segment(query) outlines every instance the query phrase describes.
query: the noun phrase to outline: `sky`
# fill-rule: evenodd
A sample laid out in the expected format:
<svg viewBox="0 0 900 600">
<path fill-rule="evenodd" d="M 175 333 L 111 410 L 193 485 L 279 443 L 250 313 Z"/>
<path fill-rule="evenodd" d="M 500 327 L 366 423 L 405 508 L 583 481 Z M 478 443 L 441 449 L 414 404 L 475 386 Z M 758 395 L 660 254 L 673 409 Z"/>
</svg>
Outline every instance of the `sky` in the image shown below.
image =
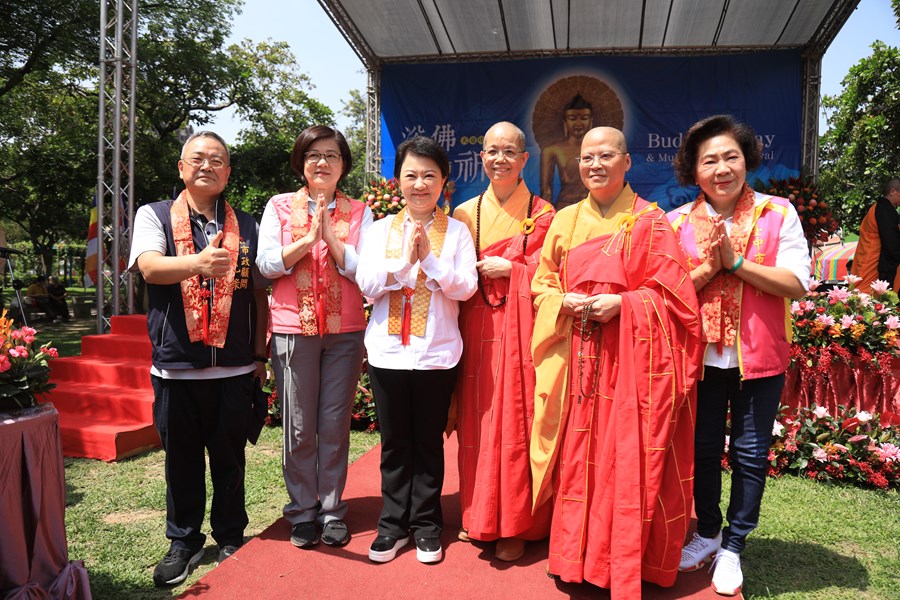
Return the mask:
<svg viewBox="0 0 900 600">
<path fill-rule="evenodd" d="M 349 120 L 339 114 L 350 90 L 356 89 L 364 93 L 367 79 L 362 63 L 316 0 L 247 0 L 242 14 L 236 17 L 232 33 L 232 41 L 236 42 L 242 39 L 288 41 L 303 73 L 307 73 L 314 87 L 309 94 L 331 108 L 336 116 L 338 128 L 345 130 Z M 823 58 L 821 89 L 822 95 L 835 95 L 841 92 L 841 82 L 851 67 L 862 58 L 871 54 L 870 45 L 878 39 L 892 46 L 900 46 L 900 31 L 896 27 L 896 19 L 890 7 L 890 0 L 861 0 L 859 5 L 830 46 Z M 234 143 L 241 125 L 232 111 L 222 111 L 211 126 L 230 143 Z M 825 132 L 826 124 L 823 114 L 820 118 L 820 133 Z"/>
</svg>

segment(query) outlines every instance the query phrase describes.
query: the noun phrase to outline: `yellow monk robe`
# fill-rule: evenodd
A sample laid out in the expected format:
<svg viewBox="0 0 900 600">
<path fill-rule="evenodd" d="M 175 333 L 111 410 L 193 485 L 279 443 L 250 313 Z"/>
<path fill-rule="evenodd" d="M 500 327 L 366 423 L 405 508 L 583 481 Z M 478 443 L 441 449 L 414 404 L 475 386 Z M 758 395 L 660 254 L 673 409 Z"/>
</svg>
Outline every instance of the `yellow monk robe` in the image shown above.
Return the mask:
<svg viewBox="0 0 900 600">
<path fill-rule="evenodd" d="M 701 358 L 699 309 L 685 256 L 663 212 L 640 198 L 626 185 L 605 216 L 590 198 L 560 211 L 550 227 L 532 288 L 538 310 L 532 344 L 537 377 L 531 456 L 536 507 L 554 497 L 549 554 L 549 571 L 569 582 L 587 581 L 611 590 L 613 598 L 640 598 L 642 579 L 667 587 L 675 583 L 681 547 L 689 525 L 692 489 L 695 382 Z M 621 314 L 602 325 L 592 322 L 583 335 L 574 317 L 559 315 L 565 292 L 586 294 L 611 293 L 622 296 Z"/>
<path fill-rule="evenodd" d="M 463 527 L 474 540 L 491 541 L 499 538 L 544 539 L 549 531 L 550 503 L 532 516 L 530 467 L 528 453 L 533 414 L 534 370 L 530 347 L 534 316 L 530 287 L 546 232 L 555 213 L 551 205 L 535 196 L 529 213 L 530 192 L 522 181 L 502 207 L 489 186 L 482 198 L 478 233 L 480 257 L 499 256 L 512 261 L 512 272 L 509 278 L 480 278 L 480 284 L 492 307 L 486 304 L 480 292 L 461 305 L 460 324 L 464 347 L 455 395 L 458 418 L 460 493 Z M 468 226 L 474 241 L 478 214 L 478 197 L 459 205 L 453 215 Z M 524 241 L 523 223 L 530 215 L 534 228 Z"/>
<path fill-rule="evenodd" d="M 875 214 L 876 204 L 873 204 L 867 212 L 860 226 L 859 239 L 851 267 L 851 274 L 861 277 L 862 281 L 855 285 L 857 289 L 866 293 L 871 293 L 870 284 L 878 278 L 878 266 L 881 250 L 881 244 Z M 889 281 L 893 290 L 900 290 L 900 268 L 893 281 Z"/>
</svg>

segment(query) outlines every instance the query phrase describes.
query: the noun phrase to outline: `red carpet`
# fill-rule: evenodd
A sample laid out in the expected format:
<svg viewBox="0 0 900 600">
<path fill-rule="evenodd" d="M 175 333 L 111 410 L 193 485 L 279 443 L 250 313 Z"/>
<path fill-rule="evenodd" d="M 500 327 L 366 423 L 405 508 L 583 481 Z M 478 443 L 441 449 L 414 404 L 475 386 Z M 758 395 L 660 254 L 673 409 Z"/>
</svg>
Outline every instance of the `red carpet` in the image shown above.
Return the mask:
<svg viewBox="0 0 900 600">
<path fill-rule="evenodd" d="M 350 466 L 345 496 L 350 508 L 346 521 L 354 537 L 348 546 L 336 549 L 320 544 L 311 550 L 301 550 L 290 545 L 290 526 L 281 518 L 186 591 L 178 598 L 230 599 L 241 600 L 295 598 L 323 600 L 357 598 L 386 599 L 430 599 L 434 598 L 542 600 L 556 598 L 609 598 L 609 592 L 588 584 L 580 585 L 553 582 L 545 573 L 547 542 L 529 544 L 525 556 L 513 565 L 493 559 L 493 544 L 463 543 L 455 538 L 461 522 L 458 499 L 457 443 L 455 434 L 445 445 L 447 463 L 443 498 L 445 558 L 439 564 L 425 565 L 417 561 L 412 540 L 391 563 L 375 564 L 367 559 L 368 548 L 375 537 L 375 527 L 381 507 L 379 462 L 381 450 L 378 446 Z M 709 588 L 710 574 L 705 570 L 679 576 L 676 587 L 666 589 L 645 583 L 643 590 L 643 599 L 722 599 Z"/>
<path fill-rule="evenodd" d="M 86 336 L 82 338 L 82 352 L 80 356 L 59 358 L 51 361 L 51 381 L 58 385 L 48 396 L 58 412 L 64 455 L 68 456 L 100 459 L 109 461 L 121 459 L 160 445 L 152 417 L 153 394 L 150 382 L 151 346 L 147 331 L 146 315 L 112 316 L 110 334 Z"/>
</svg>

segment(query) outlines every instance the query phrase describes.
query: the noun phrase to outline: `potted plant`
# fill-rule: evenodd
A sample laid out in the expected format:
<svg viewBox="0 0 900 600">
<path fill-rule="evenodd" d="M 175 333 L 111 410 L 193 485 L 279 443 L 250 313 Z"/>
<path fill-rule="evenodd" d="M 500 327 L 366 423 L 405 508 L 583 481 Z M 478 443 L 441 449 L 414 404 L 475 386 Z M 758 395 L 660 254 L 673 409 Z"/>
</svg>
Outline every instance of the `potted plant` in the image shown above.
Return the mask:
<svg viewBox="0 0 900 600">
<path fill-rule="evenodd" d="M 50 373 L 49 360 L 58 356 L 58 351 L 47 344 L 37 347 L 36 339 L 37 331 L 30 327 L 14 328 L 12 319 L 8 318 L 5 309 L 0 316 L 0 411 L 7 411 L 34 406 L 37 402 L 37 398 L 45 399 L 46 393 L 54 388 L 55 384 L 49 383 Z"/>
</svg>

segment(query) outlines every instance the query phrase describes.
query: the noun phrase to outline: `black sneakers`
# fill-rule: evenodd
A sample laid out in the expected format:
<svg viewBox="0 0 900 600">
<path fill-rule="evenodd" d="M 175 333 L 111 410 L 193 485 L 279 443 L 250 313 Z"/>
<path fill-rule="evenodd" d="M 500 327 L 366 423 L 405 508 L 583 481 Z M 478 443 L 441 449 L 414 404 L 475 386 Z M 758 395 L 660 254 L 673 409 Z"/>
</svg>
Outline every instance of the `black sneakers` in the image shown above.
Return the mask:
<svg viewBox="0 0 900 600">
<path fill-rule="evenodd" d="M 228 558 L 232 555 L 239 550 L 239 547 L 234 545 L 223 545 L 225 546 L 220 546 L 220 550 L 218 556 L 217 562 L 220 563 L 224 562 Z"/>
<path fill-rule="evenodd" d="M 337 547 L 346 545 L 351 539 L 348 529 L 345 523 L 339 519 L 335 519 L 325 523 L 321 536 L 321 540 L 324 544 Z"/>
<path fill-rule="evenodd" d="M 442 546 L 439 538 L 416 538 L 417 554 L 417 559 L 423 563 L 432 563 L 439 562 L 442 557 Z"/>
<path fill-rule="evenodd" d="M 385 535 L 378 535 L 371 545 L 368 556 L 371 561 L 381 563 L 385 563 L 393 560 L 396 556 L 397 552 L 409 542 L 409 537 L 395 538 Z"/>
<path fill-rule="evenodd" d="M 184 581 L 187 577 L 190 571 L 202 558 L 204 552 L 203 548 L 193 553 L 189 549 L 170 547 L 169 551 L 157 565 L 154 570 L 153 577 L 154 584 L 158 587 L 174 586 Z"/>
<path fill-rule="evenodd" d="M 310 548 L 318 544 L 319 540 L 319 536 L 317 530 L 315 521 L 309 521 L 298 523 L 293 525 L 291 535 L 291 543 L 295 546 L 301 548 Z"/>
</svg>

